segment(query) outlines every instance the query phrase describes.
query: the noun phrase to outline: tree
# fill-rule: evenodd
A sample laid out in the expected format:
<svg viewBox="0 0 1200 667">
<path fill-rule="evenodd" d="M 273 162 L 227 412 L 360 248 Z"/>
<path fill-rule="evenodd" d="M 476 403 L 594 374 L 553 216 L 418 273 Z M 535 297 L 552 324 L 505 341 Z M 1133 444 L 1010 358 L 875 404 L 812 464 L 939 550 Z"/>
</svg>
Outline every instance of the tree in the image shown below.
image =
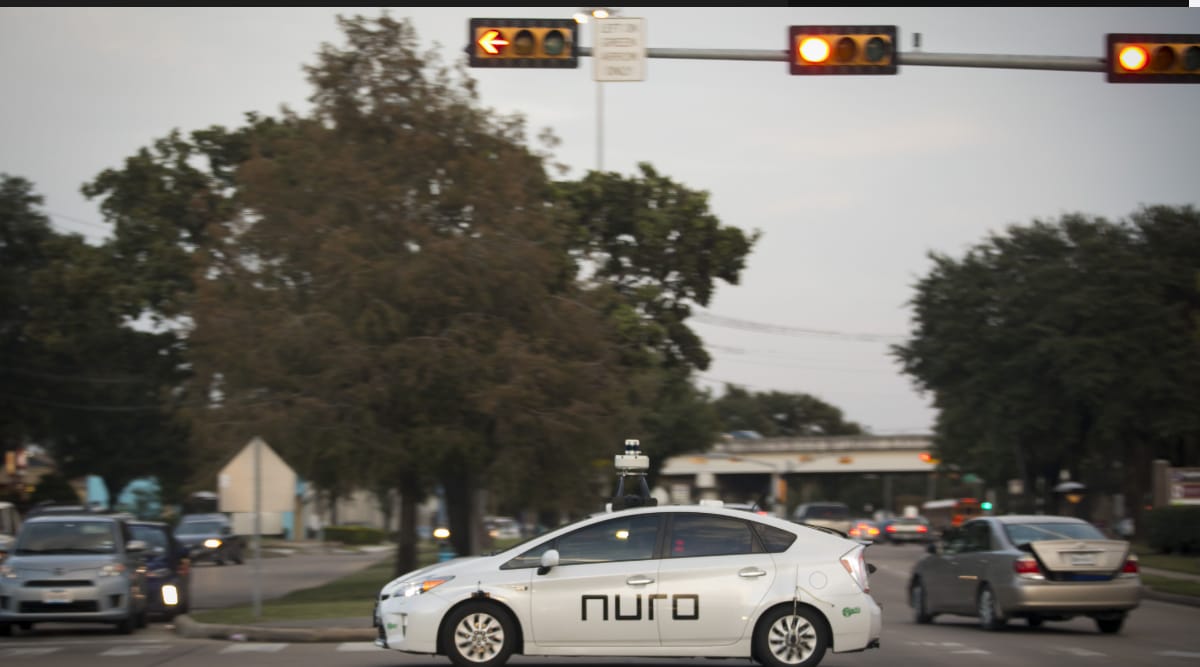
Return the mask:
<svg viewBox="0 0 1200 667">
<path fill-rule="evenodd" d="M 970 250 L 961 261 L 932 252 L 933 270 L 918 282 L 913 300 L 915 329 L 911 340 L 892 349 L 921 390 L 932 391 L 939 411 L 934 439 L 941 459 L 967 469 L 986 470 L 989 482 L 1018 476 L 1047 496 L 1063 469 L 1099 493 L 1122 489 L 1132 512 L 1138 512 L 1149 481 L 1149 460 L 1175 449 L 1193 461 L 1200 422 L 1193 399 L 1200 387 L 1200 346 L 1196 346 L 1197 293 L 1192 289 L 1200 243 L 1200 220 L 1193 208 L 1150 207 L 1119 223 L 1068 214 L 1056 223 L 1036 221 L 1028 227 L 1014 226 Z"/>
<path fill-rule="evenodd" d="M 762 393 L 748 391 L 735 385 L 726 384 L 723 395 L 713 402 L 723 432 L 742 430 L 756 431 L 765 437 L 784 437 L 857 435 L 865 432 L 858 423 L 845 421 L 841 410 L 809 394 L 793 394 L 774 391 Z"/>
</svg>

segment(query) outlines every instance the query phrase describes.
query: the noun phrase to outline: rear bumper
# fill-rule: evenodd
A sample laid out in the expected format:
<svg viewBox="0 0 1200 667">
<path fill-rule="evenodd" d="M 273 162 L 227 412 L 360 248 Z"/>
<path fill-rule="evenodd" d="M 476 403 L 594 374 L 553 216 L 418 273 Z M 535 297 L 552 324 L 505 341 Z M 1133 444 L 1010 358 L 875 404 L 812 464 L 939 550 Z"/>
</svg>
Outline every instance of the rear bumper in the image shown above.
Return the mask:
<svg viewBox="0 0 1200 667">
<path fill-rule="evenodd" d="M 1139 605 L 1142 593 L 1140 579 L 1136 577 L 1119 578 L 1110 581 L 1094 582 L 1063 582 L 1041 581 L 1033 582 L 1023 581 L 1008 590 L 1008 600 L 1004 599 L 1003 593 L 997 591 L 1002 606 L 1006 612 L 1078 612 L 1126 611 L 1135 608 Z"/>
</svg>

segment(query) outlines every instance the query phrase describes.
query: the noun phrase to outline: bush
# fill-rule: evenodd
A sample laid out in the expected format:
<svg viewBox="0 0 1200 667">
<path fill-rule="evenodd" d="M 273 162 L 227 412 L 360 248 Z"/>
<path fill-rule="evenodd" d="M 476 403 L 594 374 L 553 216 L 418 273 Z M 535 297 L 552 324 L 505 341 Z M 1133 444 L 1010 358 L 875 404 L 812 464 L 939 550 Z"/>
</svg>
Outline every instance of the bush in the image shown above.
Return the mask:
<svg viewBox="0 0 1200 667">
<path fill-rule="evenodd" d="M 324 530 L 324 540 L 332 542 L 339 542 L 346 545 L 373 545 L 382 543 L 384 539 L 384 530 L 363 526 L 326 526 Z"/>
<path fill-rule="evenodd" d="M 1160 553 L 1178 553 L 1187 554 L 1200 553 L 1200 506 L 1171 506 L 1154 509 L 1144 513 L 1142 520 L 1144 530 L 1139 531 L 1150 548 Z"/>
</svg>

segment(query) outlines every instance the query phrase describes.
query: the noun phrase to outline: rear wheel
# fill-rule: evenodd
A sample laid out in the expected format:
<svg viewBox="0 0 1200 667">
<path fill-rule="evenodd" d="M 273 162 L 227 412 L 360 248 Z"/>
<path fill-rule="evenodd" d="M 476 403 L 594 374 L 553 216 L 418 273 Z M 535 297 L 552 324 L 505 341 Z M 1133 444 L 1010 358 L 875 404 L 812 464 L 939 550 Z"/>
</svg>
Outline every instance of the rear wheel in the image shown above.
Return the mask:
<svg viewBox="0 0 1200 667">
<path fill-rule="evenodd" d="M 1031 628 L 1037 628 L 1043 625 L 1044 620 L 1042 616 L 1031 615 L 1026 618 L 1027 625 Z"/>
<path fill-rule="evenodd" d="M 768 612 L 759 624 L 753 642 L 755 659 L 766 667 L 813 667 L 821 661 L 830 643 L 824 623 L 816 611 L 805 607 L 794 608 L 784 606 Z"/>
<path fill-rule="evenodd" d="M 981 626 L 984 630 L 993 631 L 1001 629 L 1006 625 L 1007 620 L 1000 612 L 992 589 L 986 583 L 979 591 L 977 598 L 977 613 Z"/>
<path fill-rule="evenodd" d="M 12 628 L 11 624 L 7 623 L 0 623 L 0 637 L 7 637 L 12 635 Z"/>
<path fill-rule="evenodd" d="M 497 605 L 484 602 L 470 602 L 461 606 L 450 615 L 443 627 L 442 646 L 449 660 L 458 667 L 498 667 L 505 664 L 515 649 L 517 633 L 516 625 L 509 614 Z"/>
<path fill-rule="evenodd" d="M 1099 618 L 1095 619 L 1099 632 L 1106 634 L 1113 634 L 1117 633 L 1121 630 L 1125 616 L 1119 616 L 1114 618 Z"/>
<path fill-rule="evenodd" d="M 933 616 L 928 610 L 926 596 L 926 591 L 921 581 L 917 580 L 912 585 L 910 592 L 910 606 L 912 607 L 914 616 L 914 622 L 918 624 L 927 624 L 932 622 Z"/>
</svg>

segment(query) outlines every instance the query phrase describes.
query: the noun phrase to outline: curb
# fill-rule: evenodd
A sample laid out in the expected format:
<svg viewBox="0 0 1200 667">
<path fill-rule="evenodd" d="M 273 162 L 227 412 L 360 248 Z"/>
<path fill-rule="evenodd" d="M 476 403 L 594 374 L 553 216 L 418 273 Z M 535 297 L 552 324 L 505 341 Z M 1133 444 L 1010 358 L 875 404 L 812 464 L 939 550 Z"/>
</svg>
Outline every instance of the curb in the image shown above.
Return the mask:
<svg viewBox="0 0 1200 667">
<path fill-rule="evenodd" d="M 1156 591 L 1149 587 L 1143 586 L 1142 591 L 1142 598 L 1177 604 L 1196 607 L 1200 607 L 1200 597 L 1195 596 L 1166 593 Z"/>
<path fill-rule="evenodd" d="M 310 628 L 212 624 L 198 623 L 185 614 L 174 618 L 175 633 L 182 637 L 236 641 L 261 642 L 373 642 L 377 636 L 377 631 L 373 628 Z"/>
</svg>

